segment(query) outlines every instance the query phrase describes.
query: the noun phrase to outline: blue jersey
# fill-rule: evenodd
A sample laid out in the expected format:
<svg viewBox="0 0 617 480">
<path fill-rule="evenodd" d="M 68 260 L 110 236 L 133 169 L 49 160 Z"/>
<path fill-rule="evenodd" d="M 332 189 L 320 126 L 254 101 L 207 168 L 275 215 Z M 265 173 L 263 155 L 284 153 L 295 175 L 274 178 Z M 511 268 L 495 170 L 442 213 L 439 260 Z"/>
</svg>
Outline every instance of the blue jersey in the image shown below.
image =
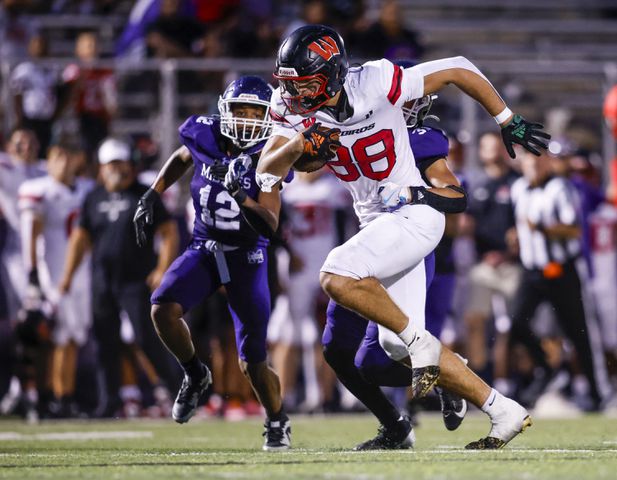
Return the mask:
<svg viewBox="0 0 617 480">
<path fill-rule="evenodd" d="M 417 167 L 423 175 L 425 170 L 436 160 L 447 157 L 449 149 L 448 137 L 440 129 L 424 126 L 419 128 L 408 129 L 408 133 L 411 146 L 415 159 Z"/>
<path fill-rule="evenodd" d="M 449 148 L 448 139 L 444 132 L 438 129 L 425 126 L 420 128 L 408 129 L 408 133 L 411 146 L 415 158 L 416 164 L 426 181 L 424 172 L 429 166 L 437 160 L 447 157 Z M 435 249 L 435 272 L 439 274 L 453 273 L 455 269 L 453 258 L 452 249 L 453 238 L 445 235 Z"/>
<path fill-rule="evenodd" d="M 198 241 L 209 240 L 218 241 L 226 245 L 246 247 L 267 245 L 268 240 L 255 232 L 245 220 L 236 201 L 232 198 L 221 182 L 206 178 L 206 168 L 214 164 L 216 160 L 227 163 L 236 157 L 228 155 L 224 149 L 225 139 L 220 132 L 220 125 L 217 117 L 195 115 L 188 118 L 178 129 L 182 143 L 188 148 L 192 156 L 195 168 L 190 187 L 195 213 L 193 232 L 193 238 Z M 253 166 L 241 181 L 241 186 L 252 199 L 257 200 L 260 191 L 255 180 L 255 167 L 258 155 L 265 144 L 265 140 L 244 151 L 253 158 Z"/>
</svg>

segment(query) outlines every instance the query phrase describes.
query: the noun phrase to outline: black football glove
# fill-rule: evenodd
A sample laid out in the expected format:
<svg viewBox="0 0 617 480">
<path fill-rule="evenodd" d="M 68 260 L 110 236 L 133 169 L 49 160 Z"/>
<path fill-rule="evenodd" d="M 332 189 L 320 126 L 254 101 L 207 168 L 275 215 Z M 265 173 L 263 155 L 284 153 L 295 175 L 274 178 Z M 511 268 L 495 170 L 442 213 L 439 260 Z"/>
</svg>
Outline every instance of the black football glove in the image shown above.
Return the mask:
<svg viewBox="0 0 617 480">
<path fill-rule="evenodd" d="M 544 126 L 538 123 L 532 123 L 525 120 L 522 116 L 515 114 L 511 120 L 507 124 L 502 127 L 501 132 L 502 138 L 508 153 L 513 160 L 516 156 L 514 150 L 513 145 L 518 144 L 523 146 L 527 150 L 535 155 L 540 156 L 540 149 L 546 149 L 548 146 L 548 140 L 552 137 L 542 130 Z"/>
<path fill-rule="evenodd" d="M 329 160 L 335 157 L 336 151 L 341 145 L 339 139 L 341 130 L 337 128 L 330 129 L 324 128 L 320 129 L 321 123 L 317 122 L 301 133 L 305 137 L 303 154 L 309 157 Z"/>
<path fill-rule="evenodd" d="M 206 168 L 205 175 L 208 180 L 221 183 L 223 182 L 227 173 L 229 167 L 229 163 L 224 163 L 220 160 L 216 160 L 215 163 L 210 165 Z"/>
<path fill-rule="evenodd" d="M 147 235 L 145 229 L 146 225 L 152 225 L 154 218 L 154 204 L 159 195 L 156 191 L 150 188 L 143 195 L 138 202 L 137 208 L 134 215 L 133 221 L 136 234 L 136 239 L 138 246 L 142 247 L 146 245 L 147 241 Z"/>
</svg>

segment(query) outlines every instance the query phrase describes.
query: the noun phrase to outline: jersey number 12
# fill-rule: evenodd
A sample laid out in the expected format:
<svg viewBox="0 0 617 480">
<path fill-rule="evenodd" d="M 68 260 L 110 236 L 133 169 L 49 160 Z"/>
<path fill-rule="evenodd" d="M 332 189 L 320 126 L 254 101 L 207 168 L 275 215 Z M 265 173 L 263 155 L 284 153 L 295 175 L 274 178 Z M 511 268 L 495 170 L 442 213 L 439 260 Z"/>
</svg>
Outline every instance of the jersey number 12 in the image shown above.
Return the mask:
<svg viewBox="0 0 617 480">
<path fill-rule="evenodd" d="M 208 206 L 208 202 L 211 192 L 212 185 L 207 185 L 200 189 L 200 204 L 202 208 L 201 218 L 204 223 L 210 227 L 222 230 L 240 230 L 240 208 L 236 202 L 226 190 L 221 190 L 214 199 L 214 208 Z"/>
</svg>

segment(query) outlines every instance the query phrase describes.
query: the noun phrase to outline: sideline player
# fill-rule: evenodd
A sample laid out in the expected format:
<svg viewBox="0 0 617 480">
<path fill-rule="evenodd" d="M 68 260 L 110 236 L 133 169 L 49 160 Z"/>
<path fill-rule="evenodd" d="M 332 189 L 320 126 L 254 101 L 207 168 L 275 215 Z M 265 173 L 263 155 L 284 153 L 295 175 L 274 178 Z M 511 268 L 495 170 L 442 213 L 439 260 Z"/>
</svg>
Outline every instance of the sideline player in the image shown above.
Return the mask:
<svg viewBox="0 0 617 480">
<path fill-rule="evenodd" d="M 182 317 L 184 313 L 204 298 L 210 296 L 221 284 L 225 286 L 236 335 L 240 366 L 266 411 L 264 450 L 280 450 L 289 448 L 291 431 L 289 419 L 283 410 L 278 376 L 266 363 L 266 331 L 270 313 L 270 298 L 267 279 L 267 238 L 277 229 L 280 206 L 279 191 L 260 192 L 255 180 L 254 162 L 271 132 L 269 113 L 272 88 L 260 77 L 245 76 L 231 83 L 219 100 L 220 119 L 213 116 L 191 116 L 179 129 L 183 145 L 167 160 L 150 189 L 142 198 L 135 214 L 135 224 L 139 242 L 145 238 L 144 225 L 152 221 L 152 205 L 155 199 L 177 180 L 194 164 L 191 192 L 196 212 L 192 241 L 187 249 L 168 269 L 159 288 L 152 295 L 152 319 L 161 340 L 176 357 L 184 370 L 185 377 L 173 407 L 172 416 L 177 423 L 187 422 L 196 411 L 199 399 L 211 383 L 211 373 L 197 356 L 189 329 Z"/>
<path fill-rule="evenodd" d="M 489 415 L 493 426 L 488 436 L 467 446 L 471 448 L 500 448 L 531 423 L 528 412 L 515 402 L 502 396 L 469 370 L 461 360 L 424 329 L 424 299 L 419 292 L 424 292 L 425 273 L 422 260 L 435 248 L 444 231 L 444 207 L 464 195 L 452 187 L 427 189 L 413 160 L 401 106 L 407 102 L 435 92 L 451 83 L 481 103 L 502 128 L 502 136 L 510 155 L 514 156 L 513 144 L 518 143 L 534 153 L 545 146 L 546 135 L 538 124 L 532 124 L 510 111 L 486 77 L 463 56 L 434 61 L 403 69 L 386 60 L 368 62 L 358 68 L 349 69 L 343 42 L 337 32 L 321 25 L 307 25 L 293 32 L 282 44 L 278 53 L 275 76 L 280 84 L 272 99 L 273 134 L 263 150 L 257 170 L 257 179 L 265 192 L 277 185 L 300 156 L 330 161 L 329 165 L 351 193 L 362 230 L 348 241 L 331 252 L 322 268 L 321 285 L 332 300 L 379 325 L 379 341 L 391 358 L 412 365 L 412 389 L 416 398 L 425 395 L 438 380 L 442 387 L 469 400 Z"/>
<path fill-rule="evenodd" d="M 61 297 L 58 289 L 62 276 L 70 233 L 78 217 L 79 211 L 87 193 L 95 186 L 92 180 L 75 177 L 79 166 L 73 152 L 66 145 L 56 144 L 49 148 L 47 164 L 49 176 L 24 181 L 19 190 L 19 204 L 21 215 L 23 256 L 30 284 L 41 291 L 45 298 L 55 306 L 54 324 L 52 339 L 54 346 L 51 364 L 51 381 L 55 402 L 54 415 L 60 417 L 73 416 L 76 408 L 74 402 L 75 383 L 78 349 L 86 343 L 91 323 L 90 300 L 90 261 L 82 262 L 75 274 L 72 290 Z M 38 247 L 43 239 L 43 253 Z"/>
</svg>

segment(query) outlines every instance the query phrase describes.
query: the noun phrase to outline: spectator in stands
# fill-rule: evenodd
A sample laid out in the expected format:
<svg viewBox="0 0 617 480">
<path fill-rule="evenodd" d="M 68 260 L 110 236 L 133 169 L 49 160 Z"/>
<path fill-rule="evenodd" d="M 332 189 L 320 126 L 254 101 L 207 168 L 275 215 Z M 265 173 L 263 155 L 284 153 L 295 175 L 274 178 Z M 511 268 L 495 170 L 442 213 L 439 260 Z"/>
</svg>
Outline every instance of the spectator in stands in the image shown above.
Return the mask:
<svg viewBox="0 0 617 480">
<path fill-rule="evenodd" d="M 53 124 L 62 111 L 63 101 L 58 69 L 36 62 L 47 57 L 47 40 L 40 33 L 31 38 L 28 47 L 30 59 L 17 65 L 11 74 L 10 85 L 12 91 L 16 125 L 34 131 L 39 141 L 39 157 L 44 158 L 51 140 Z"/>
<path fill-rule="evenodd" d="M 301 3 L 301 8 L 300 17 L 290 22 L 286 29 L 281 33 L 280 40 L 281 41 L 287 38 L 292 32 L 301 27 L 308 24 L 330 24 L 331 22 L 329 17 L 328 2 L 325 0 L 303 0 Z"/>
<path fill-rule="evenodd" d="M 146 42 L 148 50 L 148 56 L 159 58 L 193 57 L 200 49 L 199 42 L 204 32 L 204 26 L 193 17 L 181 13 L 182 4 L 180 0 L 161 0 L 160 15 L 147 27 Z"/>
<path fill-rule="evenodd" d="M 69 86 L 75 101 L 75 109 L 78 116 L 83 143 L 90 159 L 94 159 L 94 154 L 101 141 L 109 134 L 110 122 L 117 109 L 117 94 L 114 74 L 111 69 L 97 67 L 96 62 L 99 57 L 97 34 L 92 31 L 84 31 L 77 36 L 75 53 L 80 63 L 67 66 L 63 73 L 63 79 Z"/>
<path fill-rule="evenodd" d="M 119 395 L 120 384 L 121 316 L 128 316 L 133 328 L 135 340 L 152 362 L 163 381 L 175 382 L 170 372 L 170 355 L 160 348 L 160 344 L 150 320 L 150 291 L 158 286 L 165 271 L 177 254 L 178 230 L 159 199 L 155 204 L 154 228 L 159 240 L 158 257 L 151 240 L 143 249 L 136 245 L 132 219 L 138 200 L 148 188 L 136 182 L 136 170 L 131 159 L 131 151 L 128 144 L 117 139 L 110 138 L 103 142 L 98 152 L 103 184 L 89 193 L 83 204 L 78 225 L 71 234 L 63 276 L 59 289 L 61 293 L 70 291 L 74 275 L 85 253 L 92 249 L 92 295 L 93 331 L 99 346 L 99 359 L 106 378 L 108 402 L 104 412 L 105 416 L 114 416 L 121 407 Z"/>
<path fill-rule="evenodd" d="M 0 7 L 0 60 L 19 61 L 26 57 L 27 53 L 29 39 L 33 36 L 36 30 L 36 24 L 30 19 L 24 18 L 23 14 L 29 12 L 29 4 L 20 0 L 2 0 Z"/>
<path fill-rule="evenodd" d="M 490 132 L 485 134 L 480 138 L 478 154 L 486 177 L 480 184 L 470 186 L 468 214 L 473 222 L 473 230 L 478 262 L 470 271 L 470 297 L 465 316 L 465 323 L 468 331 L 467 348 L 467 357 L 471 368 L 490 379 L 491 374 L 488 370 L 491 361 L 488 348 L 487 325 L 492 313 L 496 318 L 506 314 L 503 299 L 511 300 L 519 284 L 520 269 L 516 261 L 516 255 L 510 250 L 506 241 L 507 232 L 514 226 L 511 199 L 511 187 L 517 177 L 506 159 L 506 154 L 499 133 Z M 502 307 L 498 313 L 493 310 L 496 305 Z"/>
<path fill-rule="evenodd" d="M 419 59 L 425 50 L 419 41 L 415 32 L 405 26 L 403 22 L 405 17 L 402 13 L 397 0 L 385 0 L 381 6 L 378 20 L 368 26 L 367 30 L 357 32 L 350 37 L 351 50 L 358 56 L 370 59 L 386 58 L 391 59 Z"/>
</svg>

